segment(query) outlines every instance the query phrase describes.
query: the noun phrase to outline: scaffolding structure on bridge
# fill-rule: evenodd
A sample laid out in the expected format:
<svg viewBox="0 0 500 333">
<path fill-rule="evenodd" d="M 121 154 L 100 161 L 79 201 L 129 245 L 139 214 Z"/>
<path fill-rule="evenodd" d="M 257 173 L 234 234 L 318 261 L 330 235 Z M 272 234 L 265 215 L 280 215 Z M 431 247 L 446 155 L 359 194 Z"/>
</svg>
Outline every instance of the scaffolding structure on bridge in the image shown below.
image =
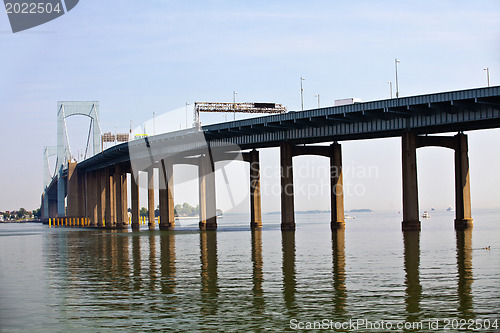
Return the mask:
<svg viewBox="0 0 500 333">
<path fill-rule="evenodd" d="M 200 112 L 209 112 L 232 113 L 255 113 L 278 114 L 286 113 L 287 109 L 282 104 L 272 103 L 260 103 L 256 102 L 232 103 L 210 102 L 195 102 L 194 113 L 194 123 L 197 127 L 200 123 Z"/>
</svg>

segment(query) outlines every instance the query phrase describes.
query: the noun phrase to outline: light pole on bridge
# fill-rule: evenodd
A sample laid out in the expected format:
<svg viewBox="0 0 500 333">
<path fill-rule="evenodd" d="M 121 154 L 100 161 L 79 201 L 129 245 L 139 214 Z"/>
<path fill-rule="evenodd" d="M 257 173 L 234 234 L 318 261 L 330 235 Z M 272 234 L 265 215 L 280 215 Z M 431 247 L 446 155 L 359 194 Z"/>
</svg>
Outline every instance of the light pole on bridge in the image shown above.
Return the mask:
<svg viewBox="0 0 500 333">
<path fill-rule="evenodd" d="M 306 79 L 301 76 L 300 78 L 300 82 L 301 96 L 301 111 L 305 110 L 304 109 L 303 102 L 303 81 Z"/>
<path fill-rule="evenodd" d="M 387 83 L 389 84 L 390 90 L 390 96 L 391 100 L 393 98 L 392 85 L 392 81 L 388 81 Z"/>
<path fill-rule="evenodd" d="M 235 91 L 233 91 L 233 111 L 234 109 L 233 116 L 233 121 L 235 121 L 235 112 L 236 114 L 235 109 L 236 109 L 235 96 L 239 93 Z"/>
<path fill-rule="evenodd" d="M 190 104 L 186 102 L 186 111 L 185 109 L 186 113 L 186 130 L 188 127 L 188 107 Z"/>
<path fill-rule="evenodd" d="M 395 59 L 395 71 L 396 77 L 395 75 L 396 79 L 396 98 L 399 98 L 399 91 L 398 74 L 398 63 L 400 63 L 400 59 L 399 61 L 396 57 Z"/>
<path fill-rule="evenodd" d="M 318 94 L 314 96 L 317 97 L 318 104 L 318 108 L 320 108 L 320 95 Z"/>
<path fill-rule="evenodd" d="M 482 69 L 486 71 L 487 75 L 487 86 L 490 87 L 490 78 L 489 69 L 487 66 L 486 68 Z"/>
<path fill-rule="evenodd" d="M 153 135 L 155 135 L 155 116 L 156 112 L 153 112 Z"/>
</svg>

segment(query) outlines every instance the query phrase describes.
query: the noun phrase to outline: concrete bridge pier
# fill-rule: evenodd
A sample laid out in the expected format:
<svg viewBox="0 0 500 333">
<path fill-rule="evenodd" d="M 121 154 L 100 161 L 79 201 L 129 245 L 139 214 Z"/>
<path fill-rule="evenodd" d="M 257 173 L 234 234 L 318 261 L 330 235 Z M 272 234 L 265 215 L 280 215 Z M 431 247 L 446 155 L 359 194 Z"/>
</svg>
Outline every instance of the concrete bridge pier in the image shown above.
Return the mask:
<svg viewBox="0 0 500 333">
<path fill-rule="evenodd" d="M 80 218 L 85 216 L 85 200 L 84 196 L 85 190 L 85 179 L 84 174 L 78 171 L 77 167 L 77 162 L 71 162 L 71 160 L 68 164 L 67 194 L 67 217 L 72 218 Z"/>
<path fill-rule="evenodd" d="M 125 228 L 128 221 L 127 202 L 127 181 L 126 173 L 124 174 L 120 165 L 116 163 L 115 167 L 113 179 L 113 184 L 115 196 L 115 202 L 116 224 L 116 228 Z"/>
<path fill-rule="evenodd" d="M 467 229 L 473 227 L 473 220 L 471 216 L 471 208 L 470 185 L 469 170 L 468 147 L 468 142 L 467 135 L 460 133 L 455 136 L 456 143 L 455 156 L 455 192 L 456 210 L 455 229 Z"/>
<path fill-rule="evenodd" d="M 154 194 L 154 169 L 155 168 L 151 167 L 147 169 L 148 179 L 148 224 L 149 230 L 154 230 L 155 228 L 155 215 Z"/>
<path fill-rule="evenodd" d="M 331 230 L 344 229 L 345 225 L 344 199 L 343 186 L 342 159 L 341 145 L 335 142 L 330 147 L 330 167 L 331 189 Z"/>
<path fill-rule="evenodd" d="M 452 149 L 455 151 L 455 196 L 456 210 L 455 229 L 467 229 L 472 227 L 470 191 L 469 166 L 467 137 L 464 133 L 460 133 L 452 137 L 446 136 L 417 136 L 413 131 L 407 131 L 403 134 L 402 143 L 403 183 L 403 220 L 402 225 L 403 231 L 420 230 L 418 198 L 417 170 L 416 159 L 416 149 L 424 147 L 434 146 Z"/>
<path fill-rule="evenodd" d="M 292 158 L 296 156 L 307 155 L 313 155 L 322 156 L 330 159 L 330 183 L 331 205 L 331 230 L 345 229 L 344 199 L 343 190 L 342 157 L 341 145 L 335 142 L 329 146 L 295 146 L 285 141 L 280 147 L 281 161 L 281 206 L 282 222 L 281 227 L 282 231 L 295 230 L 294 209 L 293 172 Z"/>
<path fill-rule="evenodd" d="M 114 204 L 114 194 L 113 177 L 111 167 L 107 167 L 103 169 L 104 191 L 105 202 L 104 203 L 104 220 L 103 226 L 106 228 L 112 228 L 116 224 Z"/>
<path fill-rule="evenodd" d="M 173 230 L 175 227 L 174 202 L 173 181 L 173 166 L 172 161 L 165 159 L 161 161 L 159 172 L 159 188 L 160 219 L 159 230 Z M 153 217 L 154 215 L 154 203 L 153 205 Z"/>
<path fill-rule="evenodd" d="M 132 212 L 131 223 L 132 230 L 138 230 L 140 229 L 139 220 L 139 186 L 138 184 L 139 172 L 137 172 L 137 179 L 135 178 L 133 173 L 131 173 L 131 208 Z"/>
<path fill-rule="evenodd" d="M 105 221 L 106 194 L 105 190 L 106 186 L 106 182 L 105 173 L 103 169 L 99 169 L 98 171 L 97 169 L 97 185 L 98 191 L 97 206 L 98 210 L 97 219 L 97 227 L 101 229 L 104 225 Z"/>
<path fill-rule="evenodd" d="M 48 202 L 48 210 L 49 218 L 53 218 L 52 219 L 57 217 L 57 200 L 55 199 L 50 199 L 49 197 Z"/>
<path fill-rule="evenodd" d="M 210 153 L 204 154 L 199 158 L 199 211 L 200 220 L 199 225 L 200 230 L 217 230 L 216 201 L 215 173 L 214 162 Z"/>
<path fill-rule="evenodd" d="M 283 142 L 280 146 L 280 161 L 281 183 L 281 231 L 295 231 L 296 227 L 294 217 L 294 202 L 293 179 L 293 166 L 292 162 L 293 154 L 293 145 L 289 142 Z"/>
<path fill-rule="evenodd" d="M 418 192 L 417 177 L 416 153 L 417 145 L 417 137 L 415 133 L 411 131 L 405 131 L 402 137 L 402 179 L 403 189 L 402 193 L 403 199 L 403 212 L 402 231 L 409 231 L 420 230 L 421 225 L 419 218 Z"/>
<path fill-rule="evenodd" d="M 89 226 L 93 227 L 97 227 L 97 182 L 96 171 L 91 171 L 86 173 L 86 216 L 89 220 Z"/>
<path fill-rule="evenodd" d="M 251 229 L 262 229 L 261 204 L 260 177 L 260 173 L 259 152 L 254 149 L 249 153 L 250 171 L 250 198 L 251 220 L 251 224 L 250 222 Z"/>
</svg>

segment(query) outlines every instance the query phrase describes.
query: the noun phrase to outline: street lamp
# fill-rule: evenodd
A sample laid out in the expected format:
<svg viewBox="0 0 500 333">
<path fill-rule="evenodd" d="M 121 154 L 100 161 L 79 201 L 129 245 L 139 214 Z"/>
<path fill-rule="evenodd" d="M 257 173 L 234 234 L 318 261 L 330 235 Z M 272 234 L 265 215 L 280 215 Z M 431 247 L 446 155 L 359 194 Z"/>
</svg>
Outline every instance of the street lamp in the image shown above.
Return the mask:
<svg viewBox="0 0 500 333">
<path fill-rule="evenodd" d="M 392 81 L 388 81 L 387 83 L 389 84 L 390 88 L 390 98 L 392 99 L 393 98 L 392 89 Z"/>
<path fill-rule="evenodd" d="M 320 95 L 318 94 L 314 96 L 317 97 L 318 103 L 318 108 L 320 108 Z"/>
<path fill-rule="evenodd" d="M 188 107 L 190 104 L 186 102 L 186 111 L 185 109 L 186 115 L 186 130 L 188 127 Z"/>
<path fill-rule="evenodd" d="M 239 93 L 235 91 L 233 91 L 233 111 L 234 109 L 233 115 L 233 119 L 235 122 L 235 112 L 236 114 L 235 109 L 236 109 L 235 96 Z"/>
<path fill-rule="evenodd" d="M 153 112 L 153 135 L 155 135 L 155 116 L 156 112 Z"/>
<path fill-rule="evenodd" d="M 399 91 L 398 74 L 398 63 L 400 63 L 400 59 L 399 61 L 396 57 L 395 59 L 395 66 L 396 82 L 396 98 L 399 98 Z"/>
<path fill-rule="evenodd" d="M 487 75 L 487 86 L 490 87 L 490 80 L 489 69 L 487 66 L 486 68 L 482 69 L 486 71 Z"/>
<path fill-rule="evenodd" d="M 302 112 L 304 110 L 303 103 L 303 84 L 302 82 L 306 79 L 301 76 L 300 79 L 301 95 L 301 108 Z"/>
</svg>

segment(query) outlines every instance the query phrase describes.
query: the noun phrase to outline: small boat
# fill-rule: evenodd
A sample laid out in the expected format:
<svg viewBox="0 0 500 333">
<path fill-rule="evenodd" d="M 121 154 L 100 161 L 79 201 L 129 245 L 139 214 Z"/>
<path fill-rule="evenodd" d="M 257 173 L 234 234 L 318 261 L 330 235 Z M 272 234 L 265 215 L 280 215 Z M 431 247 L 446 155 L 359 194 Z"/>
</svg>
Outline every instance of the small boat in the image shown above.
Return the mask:
<svg viewBox="0 0 500 333">
<path fill-rule="evenodd" d="M 346 215 L 345 215 L 344 219 L 348 220 L 352 220 L 356 218 L 354 216 Z"/>
<path fill-rule="evenodd" d="M 454 212 L 454 208 L 450 206 L 450 207 L 447 208 L 447 211 L 450 212 Z"/>
<path fill-rule="evenodd" d="M 429 213 L 426 211 L 424 211 L 423 215 L 422 213 L 422 218 L 426 218 L 426 219 L 431 217 Z"/>
</svg>

